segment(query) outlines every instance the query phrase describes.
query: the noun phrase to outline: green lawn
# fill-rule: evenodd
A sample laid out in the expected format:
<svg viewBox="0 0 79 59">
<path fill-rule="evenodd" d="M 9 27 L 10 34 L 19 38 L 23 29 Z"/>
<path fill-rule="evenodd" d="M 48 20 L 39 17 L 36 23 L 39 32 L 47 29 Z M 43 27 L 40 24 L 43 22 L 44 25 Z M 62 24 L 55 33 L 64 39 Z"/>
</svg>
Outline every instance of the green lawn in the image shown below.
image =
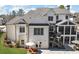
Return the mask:
<svg viewBox="0 0 79 59">
<path fill-rule="evenodd" d="M 4 47 L 3 44 L 3 39 L 4 33 L 1 33 L 0 31 L 0 54 L 26 54 L 28 52 L 23 48 L 12 48 Z"/>
<path fill-rule="evenodd" d="M 0 54 L 26 54 L 27 53 L 25 49 L 17 48 L 0 48 Z"/>
</svg>

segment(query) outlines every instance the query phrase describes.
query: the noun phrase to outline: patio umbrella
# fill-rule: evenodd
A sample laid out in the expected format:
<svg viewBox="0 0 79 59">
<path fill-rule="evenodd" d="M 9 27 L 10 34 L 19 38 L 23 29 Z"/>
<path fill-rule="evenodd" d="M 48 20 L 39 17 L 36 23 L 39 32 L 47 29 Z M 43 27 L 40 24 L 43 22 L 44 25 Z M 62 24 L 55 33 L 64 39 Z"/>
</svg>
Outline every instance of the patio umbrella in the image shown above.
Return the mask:
<svg viewBox="0 0 79 59">
<path fill-rule="evenodd" d="M 26 46 L 36 48 L 36 44 L 33 42 L 30 42 L 26 43 Z"/>
</svg>

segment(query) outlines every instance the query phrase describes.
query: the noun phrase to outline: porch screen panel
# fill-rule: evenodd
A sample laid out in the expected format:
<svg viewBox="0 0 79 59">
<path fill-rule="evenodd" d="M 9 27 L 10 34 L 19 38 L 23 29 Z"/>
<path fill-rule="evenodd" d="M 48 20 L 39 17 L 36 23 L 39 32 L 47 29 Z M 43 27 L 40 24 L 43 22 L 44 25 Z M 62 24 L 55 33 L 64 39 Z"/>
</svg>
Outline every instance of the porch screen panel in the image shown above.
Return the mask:
<svg viewBox="0 0 79 59">
<path fill-rule="evenodd" d="M 72 26 L 71 30 L 71 34 L 74 35 L 76 34 L 76 30 L 75 26 Z"/>
<path fill-rule="evenodd" d="M 68 44 L 69 44 L 69 37 L 67 35 L 65 38 L 65 43 Z"/>
<path fill-rule="evenodd" d="M 70 26 L 66 26 L 65 29 L 65 34 L 67 35 L 68 34 L 69 36 L 70 32 Z"/>
<path fill-rule="evenodd" d="M 61 34 L 64 34 L 64 27 L 63 26 L 59 26 L 59 32 L 61 32 Z"/>
</svg>

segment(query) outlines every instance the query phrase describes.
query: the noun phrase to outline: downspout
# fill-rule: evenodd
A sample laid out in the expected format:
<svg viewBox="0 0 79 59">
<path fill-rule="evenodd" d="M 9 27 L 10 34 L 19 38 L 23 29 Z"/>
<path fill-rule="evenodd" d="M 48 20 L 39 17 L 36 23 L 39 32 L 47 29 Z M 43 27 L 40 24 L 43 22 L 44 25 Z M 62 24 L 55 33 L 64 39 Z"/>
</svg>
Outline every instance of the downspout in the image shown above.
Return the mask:
<svg viewBox="0 0 79 59">
<path fill-rule="evenodd" d="M 16 41 L 14 42 L 17 42 L 16 33 L 16 24 L 14 24 L 15 26 L 15 39 Z"/>
<path fill-rule="evenodd" d="M 29 41 L 29 23 L 28 25 L 28 43 Z"/>
</svg>

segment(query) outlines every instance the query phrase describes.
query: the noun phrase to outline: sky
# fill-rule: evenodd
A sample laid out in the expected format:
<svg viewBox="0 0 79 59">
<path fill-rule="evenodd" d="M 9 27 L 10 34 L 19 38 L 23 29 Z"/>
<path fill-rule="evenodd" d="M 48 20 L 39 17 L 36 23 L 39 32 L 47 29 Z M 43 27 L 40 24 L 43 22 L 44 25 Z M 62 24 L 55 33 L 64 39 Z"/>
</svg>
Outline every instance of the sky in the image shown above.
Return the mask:
<svg viewBox="0 0 79 59">
<path fill-rule="evenodd" d="M 1 6 L 0 9 L 0 14 L 8 14 L 13 10 L 18 11 L 19 9 L 23 9 L 26 13 L 31 10 L 35 10 L 37 8 L 55 8 L 59 6 L 60 5 L 3 5 L 5 6 Z M 70 10 L 73 14 L 75 12 L 79 12 L 79 5 L 72 5 L 70 6 Z"/>
</svg>

